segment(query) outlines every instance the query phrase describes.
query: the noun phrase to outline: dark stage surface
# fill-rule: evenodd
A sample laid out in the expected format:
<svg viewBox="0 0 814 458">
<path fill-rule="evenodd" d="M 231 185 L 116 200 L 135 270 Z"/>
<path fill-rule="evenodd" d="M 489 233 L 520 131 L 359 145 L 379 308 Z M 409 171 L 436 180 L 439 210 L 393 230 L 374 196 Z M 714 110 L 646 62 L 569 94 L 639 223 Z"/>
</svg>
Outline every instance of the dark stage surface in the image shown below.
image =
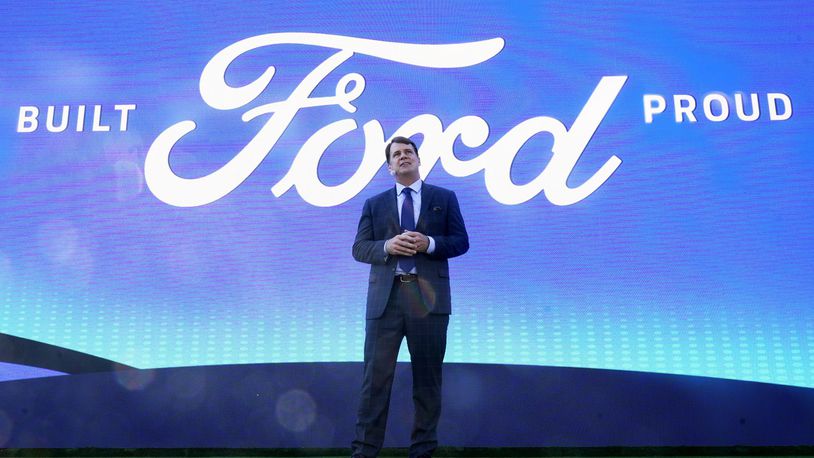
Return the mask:
<svg viewBox="0 0 814 458">
<path fill-rule="evenodd" d="M 187 449 L 345 449 L 352 436 L 362 363 L 300 363 L 129 370 L 0 382 L 0 412 L 6 421 L 3 447 L 53 449 L 90 447 L 120 449 L 172 448 Z M 814 444 L 814 389 L 706 378 L 591 369 L 499 365 L 445 364 L 444 409 L 439 433 L 442 446 L 470 448 L 541 447 L 589 448 L 594 447 L 658 447 L 809 446 Z M 386 447 L 407 446 L 412 414 L 409 365 L 399 364 L 394 385 Z"/>
</svg>

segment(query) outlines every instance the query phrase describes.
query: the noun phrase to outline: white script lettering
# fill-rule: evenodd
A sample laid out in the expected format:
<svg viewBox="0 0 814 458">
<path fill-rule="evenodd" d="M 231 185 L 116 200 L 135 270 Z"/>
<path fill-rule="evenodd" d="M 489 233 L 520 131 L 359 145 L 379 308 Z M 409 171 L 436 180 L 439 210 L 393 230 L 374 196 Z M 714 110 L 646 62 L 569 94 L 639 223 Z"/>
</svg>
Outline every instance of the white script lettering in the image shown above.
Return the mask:
<svg viewBox="0 0 814 458">
<path fill-rule="evenodd" d="M 276 33 L 252 37 L 233 44 L 218 52 L 205 67 L 199 80 L 202 99 L 214 109 L 229 110 L 244 107 L 258 97 L 271 82 L 276 70 L 271 66 L 257 79 L 241 87 L 228 86 L 224 73 L 236 58 L 254 49 L 281 44 L 303 44 L 339 50 L 308 73 L 286 99 L 249 109 L 241 117 L 247 122 L 261 115 L 272 115 L 246 146 L 221 168 L 205 176 L 191 179 L 179 177 L 169 167 L 169 156 L 175 144 L 196 128 L 195 121 L 187 120 L 172 125 L 158 136 L 149 149 L 145 163 L 145 180 L 154 195 L 167 204 L 184 207 L 205 205 L 222 198 L 242 183 L 267 156 L 301 109 L 320 106 L 337 106 L 349 113 L 357 112 L 353 102 L 364 93 L 366 79 L 359 73 L 347 73 L 337 83 L 334 97 L 310 97 L 316 87 L 340 65 L 357 53 L 409 65 L 433 68 L 457 68 L 477 65 L 497 55 L 505 44 L 500 38 L 468 43 L 432 45 L 388 42 L 342 36 L 306 33 Z M 430 114 L 419 115 L 407 121 L 389 137 L 421 134 L 421 175 L 424 179 L 438 161 L 453 176 L 468 176 L 483 170 L 487 190 L 496 201 L 508 205 L 524 203 L 544 190 L 547 199 L 557 205 L 571 205 L 584 199 L 595 191 L 611 176 L 622 161 L 613 155 L 585 182 L 572 189 L 566 183 L 577 162 L 627 80 L 627 76 L 607 76 L 602 78 L 570 129 L 558 120 L 547 116 L 532 117 L 514 127 L 479 156 L 467 161 L 460 161 L 452 151 L 456 139 L 469 148 L 479 148 L 488 140 L 489 128 L 485 120 L 477 116 L 465 116 L 453 122 L 445 129 L 437 116 Z M 378 120 L 373 119 L 363 124 L 365 146 L 358 169 L 346 182 L 328 187 L 318 179 L 317 167 L 321 157 L 332 143 L 359 127 L 354 119 L 342 119 L 318 129 L 302 146 L 284 177 L 270 189 L 277 198 L 294 186 L 305 201 L 316 206 L 334 206 L 350 200 L 367 186 L 384 163 L 385 134 Z M 519 150 L 534 136 L 543 133 L 553 137 L 552 157 L 542 172 L 527 184 L 517 185 L 510 178 L 511 166 Z"/>
</svg>

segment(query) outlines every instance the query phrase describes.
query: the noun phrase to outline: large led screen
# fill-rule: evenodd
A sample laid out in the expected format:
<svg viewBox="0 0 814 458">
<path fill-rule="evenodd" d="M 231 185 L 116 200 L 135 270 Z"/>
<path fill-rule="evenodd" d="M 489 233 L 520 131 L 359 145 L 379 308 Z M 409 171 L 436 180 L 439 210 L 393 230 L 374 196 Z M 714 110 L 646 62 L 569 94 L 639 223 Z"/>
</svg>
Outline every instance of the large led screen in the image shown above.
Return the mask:
<svg viewBox="0 0 814 458">
<path fill-rule="evenodd" d="M 395 135 L 411 136 L 418 143 L 424 180 L 456 191 L 470 237 L 470 252 L 450 262 L 453 304 L 446 361 L 613 369 L 702 376 L 814 387 L 814 250 L 812 36 L 810 4 L 803 2 L 435 2 L 198 2 L 167 3 L 13 2 L 1 6 L 0 127 L 0 332 L 143 368 L 257 363 L 361 361 L 368 266 L 353 261 L 351 249 L 364 200 L 394 185 L 385 167 L 384 144 Z"/>
</svg>

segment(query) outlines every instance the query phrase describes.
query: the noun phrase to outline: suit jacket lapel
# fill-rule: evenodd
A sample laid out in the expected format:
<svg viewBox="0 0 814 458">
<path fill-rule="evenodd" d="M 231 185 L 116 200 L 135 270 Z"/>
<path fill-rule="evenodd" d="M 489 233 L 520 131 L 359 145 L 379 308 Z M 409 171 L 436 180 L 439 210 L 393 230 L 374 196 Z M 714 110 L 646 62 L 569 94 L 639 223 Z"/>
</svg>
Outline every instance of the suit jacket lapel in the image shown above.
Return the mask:
<svg viewBox="0 0 814 458">
<path fill-rule="evenodd" d="M 398 212 L 398 204 L 396 190 L 395 185 L 390 193 L 388 200 L 387 198 L 388 215 L 388 219 L 390 224 L 391 230 L 393 233 L 390 237 L 394 236 L 401 233 L 400 222 L 399 224 L 400 218 Z"/>
<path fill-rule="evenodd" d="M 422 228 L 422 224 L 424 220 L 430 204 L 433 194 L 433 189 L 431 185 L 427 185 L 426 183 L 422 183 L 421 198 L 421 206 L 418 220 L 416 224 L 417 231 L 423 233 L 424 231 L 418 229 Z"/>
</svg>

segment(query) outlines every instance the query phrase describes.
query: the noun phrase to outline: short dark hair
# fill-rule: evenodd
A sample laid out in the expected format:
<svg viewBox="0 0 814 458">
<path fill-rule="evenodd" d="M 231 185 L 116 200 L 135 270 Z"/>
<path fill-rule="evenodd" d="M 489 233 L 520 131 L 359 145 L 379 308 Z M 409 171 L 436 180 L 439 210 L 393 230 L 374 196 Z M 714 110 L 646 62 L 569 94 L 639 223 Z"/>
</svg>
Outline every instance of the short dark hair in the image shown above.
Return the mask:
<svg viewBox="0 0 814 458">
<path fill-rule="evenodd" d="M 399 136 L 394 138 L 386 145 L 385 151 L 387 162 L 389 165 L 390 157 L 391 145 L 394 143 L 404 144 L 408 144 L 412 146 L 415 151 L 417 157 L 418 155 L 418 149 L 415 143 L 411 139 L 406 137 Z"/>
</svg>

